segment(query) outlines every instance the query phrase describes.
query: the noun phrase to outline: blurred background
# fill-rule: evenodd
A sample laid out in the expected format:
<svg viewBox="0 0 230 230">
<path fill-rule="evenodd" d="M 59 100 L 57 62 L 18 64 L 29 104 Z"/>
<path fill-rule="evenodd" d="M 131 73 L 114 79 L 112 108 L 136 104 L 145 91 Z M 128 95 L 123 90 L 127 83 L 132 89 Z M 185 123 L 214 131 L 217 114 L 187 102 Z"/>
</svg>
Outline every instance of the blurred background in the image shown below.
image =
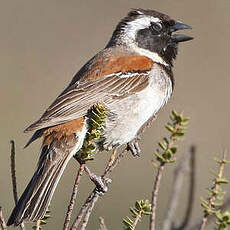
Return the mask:
<svg viewBox="0 0 230 230">
<path fill-rule="evenodd" d="M 40 116 L 69 82 L 73 76 L 85 62 L 105 46 L 119 20 L 126 15 L 130 8 L 146 8 L 153 9 L 163 12 L 192 26 L 193 30 L 185 33 L 196 38 L 192 41 L 181 44 L 174 70 L 176 81 L 174 94 L 168 105 L 162 109 L 156 122 L 144 134 L 141 142 L 142 154 L 141 158 L 134 158 L 129 154 L 111 175 L 113 182 L 108 193 L 96 204 L 95 211 L 90 220 L 88 229 L 98 229 L 98 216 L 104 216 L 108 229 L 121 229 L 122 218 L 129 214 L 129 208 L 138 199 L 150 199 L 154 169 L 151 162 L 156 144 L 166 133 L 164 126 L 172 109 L 184 112 L 191 120 L 184 142 L 180 145 L 178 159 L 189 150 L 190 145 L 195 144 L 197 148 L 197 159 L 195 208 L 193 214 L 194 219 L 201 216 L 200 197 L 207 197 L 206 189 L 211 183 L 210 169 L 215 169 L 214 157 L 221 156 L 224 149 L 230 150 L 229 132 L 230 124 L 229 89 L 230 81 L 229 74 L 230 0 L 210 0 L 176 1 L 168 0 L 160 1 L 140 0 L 126 1 L 122 0 L 110 1 L 101 0 L 93 1 L 88 0 L 82 1 L 71 0 L 67 1 L 59 1 L 9 0 L 0 2 L 0 74 L 1 78 L 0 91 L 1 105 L 0 128 L 0 150 L 1 154 L 0 167 L 0 204 L 4 209 L 4 216 L 8 217 L 14 205 L 11 185 L 9 161 L 11 139 L 16 140 L 18 193 L 21 194 L 33 174 L 38 157 L 40 140 L 25 149 L 23 147 L 31 135 L 24 134 L 23 130 Z M 61 229 L 78 166 L 74 160 L 69 163 L 58 186 L 51 204 L 51 208 L 53 219 L 49 220 L 44 229 Z M 158 227 L 162 224 L 167 208 L 168 201 L 173 181 L 173 172 L 175 168 L 174 164 L 168 166 L 162 181 L 160 191 L 157 215 Z M 81 183 L 75 213 L 84 201 L 93 187 L 88 178 L 84 177 Z M 97 155 L 96 160 L 90 163 L 90 167 L 97 173 L 101 174 L 109 154 L 102 153 Z M 187 178 L 184 185 L 176 220 L 183 218 L 186 202 Z M 225 174 L 230 180 L 230 170 L 226 168 Z M 136 229 L 147 229 L 147 220 L 145 224 Z"/>
</svg>

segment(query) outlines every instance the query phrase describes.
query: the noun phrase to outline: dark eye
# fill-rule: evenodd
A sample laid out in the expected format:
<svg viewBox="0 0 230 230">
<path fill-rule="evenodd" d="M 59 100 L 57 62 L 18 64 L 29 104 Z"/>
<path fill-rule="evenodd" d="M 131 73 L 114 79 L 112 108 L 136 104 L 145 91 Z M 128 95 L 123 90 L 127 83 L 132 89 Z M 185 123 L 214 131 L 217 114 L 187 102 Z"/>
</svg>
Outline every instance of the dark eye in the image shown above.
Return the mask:
<svg viewBox="0 0 230 230">
<path fill-rule="evenodd" d="M 162 27 L 163 26 L 159 23 L 157 23 L 151 22 L 151 28 L 154 32 L 158 32 L 159 33 L 161 31 Z"/>
</svg>

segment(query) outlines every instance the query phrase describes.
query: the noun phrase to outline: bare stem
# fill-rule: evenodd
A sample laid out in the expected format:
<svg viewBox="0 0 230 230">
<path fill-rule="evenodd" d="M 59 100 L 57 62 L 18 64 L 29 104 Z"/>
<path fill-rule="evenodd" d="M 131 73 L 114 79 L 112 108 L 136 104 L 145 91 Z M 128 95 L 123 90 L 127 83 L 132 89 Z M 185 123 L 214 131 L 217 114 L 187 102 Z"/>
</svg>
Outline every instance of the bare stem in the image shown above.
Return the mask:
<svg viewBox="0 0 230 230">
<path fill-rule="evenodd" d="M 105 224 L 104 218 L 100 217 L 99 218 L 99 224 L 100 222 L 99 230 L 107 230 L 107 228 Z"/>
<path fill-rule="evenodd" d="M 80 181 L 81 178 L 85 167 L 85 164 L 81 164 L 77 173 L 77 174 L 73 188 L 73 190 L 69 204 L 66 214 L 65 220 L 64 223 L 63 230 L 67 230 L 69 226 L 70 221 L 72 214 L 73 209 L 76 199 L 78 191 L 78 188 Z"/>
<path fill-rule="evenodd" d="M 156 177 L 153 188 L 152 193 L 151 205 L 152 207 L 150 218 L 150 230 L 155 230 L 156 214 L 156 210 L 158 194 L 161 180 L 165 164 L 163 161 L 160 166 L 158 168 Z"/>
<path fill-rule="evenodd" d="M 78 226 L 79 225 L 81 220 L 85 213 L 89 205 L 93 195 L 95 194 L 93 193 L 91 193 L 88 198 L 87 198 L 85 202 L 78 213 L 78 214 L 74 221 L 72 225 L 71 230 L 76 230 Z"/>
<path fill-rule="evenodd" d="M 137 224 L 140 220 L 142 216 L 142 214 L 140 213 L 137 215 L 136 216 L 132 225 L 131 229 L 134 230 L 135 229 Z"/>
<path fill-rule="evenodd" d="M 11 169 L 11 176 L 13 189 L 13 193 L 15 204 L 16 205 L 18 201 L 17 188 L 16 171 L 16 166 L 15 159 L 16 153 L 15 148 L 15 144 L 14 140 L 12 140 L 10 141 L 11 149 L 11 165 L 10 163 Z M 20 229 L 23 230 L 25 230 L 25 227 L 23 221 L 20 225 Z"/>
<path fill-rule="evenodd" d="M 99 197 L 99 196 L 96 192 L 95 195 L 94 194 L 93 198 L 90 203 L 88 207 L 87 211 L 83 220 L 82 227 L 81 225 L 81 230 L 85 230 L 89 220 L 89 218 L 95 205 L 95 204 L 97 201 Z"/>
<path fill-rule="evenodd" d="M 188 118 L 183 118 L 182 115 L 177 114 L 175 111 L 172 111 L 172 115 L 170 117 L 171 123 L 169 123 L 165 126 L 170 133 L 170 137 L 169 138 L 165 138 L 160 142 L 157 144 L 160 146 L 161 150 L 157 149 L 155 153 L 157 160 L 160 164 L 159 165 L 154 162 L 153 161 L 154 164 L 157 168 L 157 173 L 155 177 L 152 193 L 151 204 L 151 209 L 150 222 L 149 229 L 151 230 L 155 230 L 156 226 L 156 211 L 158 195 L 160 185 L 163 172 L 166 163 L 171 163 L 175 161 L 175 158 L 172 156 L 176 153 L 177 149 L 175 145 L 174 147 L 174 142 L 178 140 L 179 140 L 180 137 L 184 135 L 183 131 L 188 120 Z"/>
<path fill-rule="evenodd" d="M 0 209 L 0 225 L 2 230 L 6 230 L 7 228 L 5 220 L 3 215 L 2 208 L 1 206 Z"/>
<path fill-rule="evenodd" d="M 13 189 L 13 194 L 15 203 L 16 205 L 18 200 L 17 189 L 16 174 L 15 159 L 15 143 L 12 139 L 10 142 L 11 146 L 11 174 Z"/>
<path fill-rule="evenodd" d="M 80 210 L 72 225 L 71 230 L 76 230 L 81 220 L 85 213 L 86 218 L 85 216 L 83 223 L 83 224 L 85 224 L 80 227 L 84 229 L 87 226 L 90 215 L 93 209 L 95 204 L 97 201 L 99 197 L 99 195 L 96 188 L 95 188 L 88 197 L 83 205 Z M 105 171 L 101 177 L 105 182 L 105 179 L 113 170 L 118 165 L 125 154 L 127 150 L 125 148 L 114 160 L 114 156 L 111 156 L 108 163 L 105 168 Z M 116 154 L 116 152 L 115 150 L 112 154 L 112 155 Z"/>
</svg>

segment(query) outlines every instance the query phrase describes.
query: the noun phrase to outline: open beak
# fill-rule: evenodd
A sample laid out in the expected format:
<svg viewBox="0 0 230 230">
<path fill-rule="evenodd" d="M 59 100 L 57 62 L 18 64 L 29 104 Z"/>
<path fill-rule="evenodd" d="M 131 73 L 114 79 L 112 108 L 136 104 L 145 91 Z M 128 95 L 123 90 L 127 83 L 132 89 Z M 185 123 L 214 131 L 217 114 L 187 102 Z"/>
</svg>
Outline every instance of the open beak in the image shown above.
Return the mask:
<svg viewBox="0 0 230 230">
<path fill-rule="evenodd" d="M 171 33 L 175 32 L 179 30 L 192 29 L 192 27 L 190 27 L 190 26 L 183 23 L 179 21 L 176 21 L 176 23 L 174 25 L 170 27 L 170 31 Z M 180 42 L 188 41 L 193 39 L 194 38 L 183 34 L 173 34 L 171 35 L 172 41 L 173 41 L 177 43 Z"/>
</svg>

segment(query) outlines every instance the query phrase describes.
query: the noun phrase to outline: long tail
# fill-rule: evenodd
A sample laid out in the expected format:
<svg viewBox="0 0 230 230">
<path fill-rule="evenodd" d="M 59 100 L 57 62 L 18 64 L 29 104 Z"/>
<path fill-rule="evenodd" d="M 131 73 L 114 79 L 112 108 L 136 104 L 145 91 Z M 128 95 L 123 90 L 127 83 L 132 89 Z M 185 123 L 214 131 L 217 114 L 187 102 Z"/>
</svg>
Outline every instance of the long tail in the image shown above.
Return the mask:
<svg viewBox="0 0 230 230">
<path fill-rule="evenodd" d="M 56 138 L 52 140 L 49 144 L 45 144 L 45 140 L 44 142 L 41 151 L 40 159 L 39 160 L 36 171 L 33 176 L 22 195 L 8 220 L 7 224 L 8 226 L 13 224 L 16 226 L 20 224 L 23 220 L 31 221 L 35 221 L 39 219 L 43 218 L 48 207 L 54 192 L 62 174 L 67 164 L 73 155 L 80 149 L 82 145 L 82 141 L 79 140 L 77 136 L 73 136 L 69 139 L 63 137 L 60 139 Z"/>
</svg>

